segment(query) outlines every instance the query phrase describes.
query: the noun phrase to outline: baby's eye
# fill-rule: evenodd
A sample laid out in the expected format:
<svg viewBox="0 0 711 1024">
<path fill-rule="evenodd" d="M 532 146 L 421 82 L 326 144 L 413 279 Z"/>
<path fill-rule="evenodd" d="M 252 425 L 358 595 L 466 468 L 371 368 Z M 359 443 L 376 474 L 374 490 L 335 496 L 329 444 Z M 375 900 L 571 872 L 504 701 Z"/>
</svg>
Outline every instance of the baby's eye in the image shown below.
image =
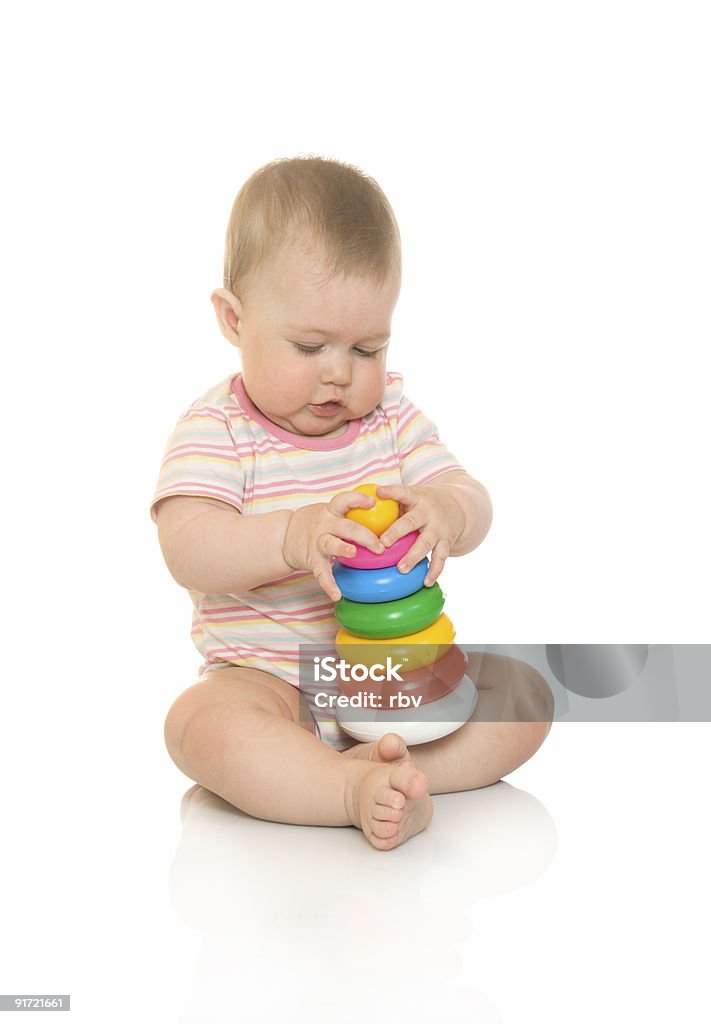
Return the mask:
<svg viewBox="0 0 711 1024">
<path fill-rule="evenodd" d="M 297 343 L 294 344 L 297 350 L 301 353 L 305 355 L 313 355 L 317 354 L 321 351 L 323 346 L 318 345 L 314 346 L 305 345 Z"/>
<path fill-rule="evenodd" d="M 358 355 L 365 358 L 374 358 L 379 350 L 364 350 L 356 348 L 352 350 Z"/>
</svg>

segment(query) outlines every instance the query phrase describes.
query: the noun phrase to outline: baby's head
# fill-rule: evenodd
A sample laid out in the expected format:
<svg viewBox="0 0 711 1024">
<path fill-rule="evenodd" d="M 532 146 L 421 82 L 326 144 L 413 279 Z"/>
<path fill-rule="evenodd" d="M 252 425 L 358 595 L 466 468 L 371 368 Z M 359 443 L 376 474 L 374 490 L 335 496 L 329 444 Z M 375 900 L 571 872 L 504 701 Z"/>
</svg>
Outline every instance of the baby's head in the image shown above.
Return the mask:
<svg viewBox="0 0 711 1024">
<path fill-rule="evenodd" d="M 378 185 L 354 167 L 318 158 L 298 158 L 273 162 L 257 171 L 242 187 L 233 205 L 226 238 L 224 287 L 211 295 L 223 335 L 240 349 L 244 383 L 251 400 L 269 419 L 291 432 L 307 435 L 336 435 L 346 429 L 346 422 L 370 412 L 381 398 L 385 382 L 385 360 L 391 317 L 399 293 L 401 262 L 399 233 L 393 211 Z"/>
</svg>

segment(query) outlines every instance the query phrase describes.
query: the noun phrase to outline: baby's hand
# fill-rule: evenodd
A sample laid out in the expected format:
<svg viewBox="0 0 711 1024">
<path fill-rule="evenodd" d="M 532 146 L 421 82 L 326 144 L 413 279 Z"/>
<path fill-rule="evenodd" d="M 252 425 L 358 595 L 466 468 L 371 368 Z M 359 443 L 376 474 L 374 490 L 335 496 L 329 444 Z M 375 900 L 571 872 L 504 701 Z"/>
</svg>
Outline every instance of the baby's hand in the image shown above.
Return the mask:
<svg viewBox="0 0 711 1024">
<path fill-rule="evenodd" d="M 440 574 L 452 547 L 460 537 L 465 526 L 465 516 L 460 506 L 445 486 L 439 487 L 434 484 L 417 486 L 389 485 L 378 487 L 377 493 L 380 498 L 393 498 L 406 512 L 381 535 L 381 541 L 387 547 L 413 530 L 421 531 L 419 537 L 398 563 L 398 569 L 402 572 L 407 572 L 431 551 L 430 565 L 424 581 L 424 586 L 432 586 Z"/>
<path fill-rule="evenodd" d="M 372 508 L 376 499 L 359 492 L 352 491 L 339 493 L 330 502 L 307 505 L 293 512 L 286 530 L 283 545 L 283 557 L 290 568 L 311 571 L 324 592 L 334 601 L 342 597 L 333 577 L 331 562 L 332 557 L 353 557 L 357 551 L 352 545 L 357 543 L 379 555 L 385 548 L 378 537 L 364 526 L 344 517 L 353 508 Z"/>
</svg>

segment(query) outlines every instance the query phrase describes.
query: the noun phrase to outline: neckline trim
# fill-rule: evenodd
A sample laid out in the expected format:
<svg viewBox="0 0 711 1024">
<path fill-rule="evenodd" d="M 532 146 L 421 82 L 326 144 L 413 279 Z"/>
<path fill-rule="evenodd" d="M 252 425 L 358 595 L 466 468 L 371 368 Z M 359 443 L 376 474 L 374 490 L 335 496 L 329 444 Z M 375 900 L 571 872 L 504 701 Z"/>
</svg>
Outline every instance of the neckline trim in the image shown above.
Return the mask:
<svg viewBox="0 0 711 1024">
<path fill-rule="evenodd" d="M 244 412 L 272 436 L 294 447 L 307 450 L 326 451 L 336 450 L 349 446 L 359 432 L 361 419 L 349 420 L 346 429 L 341 435 L 329 438 L 297 434 L 289 431 L 276 424 L 265 416 L 253 403 L 247 394 L 241 373 L 232 379 L 230 390 L 239 402 Z"/>
</svg>

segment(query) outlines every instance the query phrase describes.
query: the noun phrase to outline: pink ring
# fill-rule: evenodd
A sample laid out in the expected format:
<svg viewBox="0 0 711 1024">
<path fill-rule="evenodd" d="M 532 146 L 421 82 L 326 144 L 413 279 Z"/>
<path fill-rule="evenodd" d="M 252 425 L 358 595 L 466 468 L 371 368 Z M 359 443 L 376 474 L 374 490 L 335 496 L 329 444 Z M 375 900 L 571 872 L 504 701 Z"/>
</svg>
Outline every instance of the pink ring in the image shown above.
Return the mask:
<svg viewBox="0 0 711 1024">
<path fill-rule="evenodd" d="M 338 561 L 345 566 L 360 569 L 376 569 L 389 567 L 397 564 L 419 537 L 419 531 L 412 531 L 395 542 L 381 554 L 376 554 L 361 545 L 355 544 L 356 554 L 351 557 L 338 557 Z"/>
</svg>

